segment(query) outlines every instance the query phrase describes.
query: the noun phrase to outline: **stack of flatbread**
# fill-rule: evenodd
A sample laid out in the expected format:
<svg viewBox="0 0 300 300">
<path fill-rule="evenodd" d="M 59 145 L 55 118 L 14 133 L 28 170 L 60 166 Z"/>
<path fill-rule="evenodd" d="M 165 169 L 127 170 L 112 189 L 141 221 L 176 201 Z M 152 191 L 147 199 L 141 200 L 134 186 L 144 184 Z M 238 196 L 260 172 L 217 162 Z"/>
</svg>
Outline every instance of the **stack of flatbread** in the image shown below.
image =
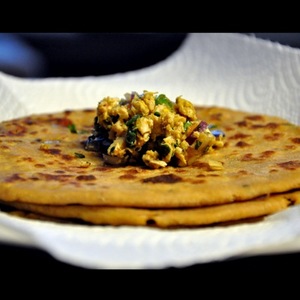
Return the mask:
<svg viewBox="0 0 300 300">
<path fill-rule="evenodd" d="M 48 220 L 66 220 L 88 224 L 109 225 L 155 226 L 161 228 L 201 226 L 263 217 L 280 211 L 300 202 L 300 127 L 278 117 L 251 113 L 219 107 L 197 107 L 197 113 L 200 119 L 215 125 L 225 133 L 225 147 L 199 157 L 192 165 L 184 167 L 175 167 L 169 166 L 159 169 L 150 169 L 144 166 L 135 165 L 111 166 L 106 164 L 99 153 L 85 150 L 85 142 L 91 133 L 96 110 L 75 110 L 49 114 L 34 115 L 0 123 L 0 197 L 3 211 Z"/>
</svg>

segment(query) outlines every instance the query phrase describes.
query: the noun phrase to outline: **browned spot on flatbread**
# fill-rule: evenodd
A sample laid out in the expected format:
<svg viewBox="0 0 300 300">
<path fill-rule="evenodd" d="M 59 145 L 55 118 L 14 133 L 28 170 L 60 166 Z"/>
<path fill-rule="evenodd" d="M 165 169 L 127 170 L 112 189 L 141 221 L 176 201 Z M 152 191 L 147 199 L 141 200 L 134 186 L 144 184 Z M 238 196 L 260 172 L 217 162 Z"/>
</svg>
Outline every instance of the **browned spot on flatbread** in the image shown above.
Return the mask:
<svg viewBox="0 0 300 300">
<path fill-rule="evenodd" d="M 35 164 L 34 166 L 38 168 L 43 168 L 47 165 L 43 164 Z"/>
<path fill-rule="evenodd" d="M 24 124 L 29 125 L 37 124 L 38 123 L 31 118 L 33 117 L 27 117 L 25 118 L 24 118 L 23 122 Z"/>
<path fill-rule="evenodd" d="M 284 148 L 288 150 L 294 150 L 298 147 L 295 145 L 285 145 Z"/>
<path fill-rule="evenodd" d="M 248 124 L 246 120 L 241 121 L 235 122 L 233 123 L 235 124 L 239 127 L 247 127 Z"/>
<path fill-rule="evenodd" d="M 27 132 L 27 127 L 15 122 L 13 122 L 11 127 L 7 132 L 7 136 L 24 136 Z"/>
<path fill-rule="evenodd" d="M 247 153 L 243 155 L 241 159 L 241 161 L 252 161 L 257 160 L 255 157 L 254 158 L 252 153 Z"/>
<path fill-rule="evenodd" d="M 210 116 L 211 120 L 216 121 L 220 121 L 222 117 L 222 113 L 216 113 L 211 115 Z"/>
<path fill-rule="evenodd" d="M 252 115 L 244 117 L 249 120 L 256 121 L 264 121 L 264 120 L 263 116 L 259 115 Z"/>
<path fill-rule="evenodd" d="M 62 154 L 61 157 L 63 160 L 69 161 L 75 159 L 75 156 L 74 156 L 67 154 Z"/>
<path fill-rule="evenodd" d="M 57 170 L 53 172 L 60 174 L 64 174 L 66 172 L 63 170 Z"/>
<path fill-rule="evenodd" d="M 130 175 L 134 175 L 140 172 L 136 169 L 128 169 L 130 170 L 126 170 L 126 174 Z"/>
<path fill-rule="evenodd" d="M 235 130 L 232 126 L 224 126 L 224 131 L 227 132 Z"/>
<path fill-rule="evenodd" d="M 68 127 L 68 126 L 73 124 L 73 122 L 69 119 L 67 117 L 63 118 L 53 118 L 53 117 L 48 120 L 56 124 L 64 127 Z"/>
<path fill-rule="evenodd" d="M 204 179 L 196 179 L 189 181 L 192 182 L 194 184 L 202 184 L 206 182 L 206 180 Z"/>
<path fill-rule="evenodd" d="M 53 148 L 40 148 L 39 150 L 44 152 L 45 153 L 52 155 L 58 155 L 60 156 L 62 160 L 69 161 L 70 161 L 76 158 L 75 155 L 66 154 L 62 154 L 61 151 L 61 149 Z"/>
<path fill-rule="evenodd" d="M 142 182 L 147 183 L 151 182 L 152 183 L 173 183 L 180 182 L 182 181 L 182 177 L 179 176 L 174 174 L 163 174 L 165 175 L 160 175 L 152 177 L 149 177 L 142 180 Z"/>
<path fill-rule="evenodd" d="M 96 180 L 96 177 L 93 175 L 80 175 L 76 177 L 76 180 L 83 181 L 89 181 Z"/>
<path fill-rule="evenodd" d="M 63 181 L 63 182 L 68 180 L 69 179 L 73 177 L 72 175 L 68 175 L 62 174 L 64 175 L 59 175 L 47 173 L 37 173 L 37 175 L 38 175 L 40 179 L 46 180 Z"/>
<path fill-rule="evenodd" d="M 228 139 L 243 139 L 251 136 L 252 135 L 242 133 L 238 133 L 232 136 L 228 137 Z"/>
<path fill-rule="evenodd" d="M 274 133 L 272 134 L 266 134 L 262 137 L 266 140 L 269 141 L 276 141 L 280 139 L 283 135 L 282 133 Z"/>
<path fill-rule="evenodd" d="M 83 109 L 84 114 L 85 113 L 89 113 L 87 114 L 92 113 L 96 110 L 88 108 L 87 109 Z"/>
<path fill-rule="evenodd" d="M 242 148 L 250 146 L 250 144 L 243 141 L 240 141 L 236 143 L 235 146 L 238 147 Z"/>
<path fill-rule="evenodd" d="M 254 157 L 252 153 L 247 153 L 242 156 L 241 161 L 248 161 L 263 160 L 268 159 L 277 152 L 273 151 L 274 150 L 267 150 L 262 152 L 261 152 L 259 156 L 258 157 Z"/>
<path fill-rule="evenodd" d="M 239 170 L 238 173 L 240 175 L 247 175 L 250 173 L 248 171 L 244 170 Z"/>
<path fill-rule="evenodd" d="M 197 178 L 202 177 L 202 178 L 207 176 L 202 173 L 201 174 L 197 174 L 196 176 Z"/>
<path fill-rule="evenodd" d="M 262 128 L 271 129 L 275 129 L 279 127 L 281 125 L 279 124 L 274 122 L 270 122 L 266 124 L 253 124 L 251 127 L 251 129 L 258 129 Z"/>
<path fill-rule="evenodd" d="M 24 179 L 24 178 L 19 175 L 21 174 L 15 173 L 5 179 L 5 182 L 8 182 L 12 183 L 10 182 L 21 181 L 26 181 L 26 179 Z"/>
<path fill-rule="evenodd" d="M 17 143 L 21 143 L 24 141 L 20 139 L 10 139 L 8 142 L 8 143 L 13 144 Z"/>
<path fill-rule="evenodd" d="M 48 154 L 54 155 L 58 155 L 62 152 L 61 151 L 60 149 L 50 148 L 40 148 L 39 150 L 44 152 Z"/>
<path fill-rule="evenodd" d="M 259 159 L 265 159 L 269 158 L 276 153 L 275 151 L 271 150 L 267 150 L 263 152 L 262 152 L 259 157 Z"/>
<path fill-rule="evenodd" d="M 296 144 L 300 144 L 300 137 L 297 137 L 289 139 L 294 143 Z"/>
<path fill-rule="evenodd" d="M 282 168 L 289 170 L 295 170 L 299 168 L 300 168 L 300 160 L 292 160 L 294 161 L 289 161 L 281 163 L 278 163 L 277 165 Z"/>
<path fill-rule="evenodd" d="M 20 161 L 28 162 L 32 162 L 35 160 L 31 157 L 22 157 L 18 159 L 17 162 L 22 162 Z"/>
<path fill-rule="evenodd" d="M 126 170 L 125 174 L 124 174 L 118 177 L 121 179 L 134 179 L 138 176 L 135 175 L 139 173 L 140 172 L 136 169 L 128 169 L 130 170 Z"/>
</svg>

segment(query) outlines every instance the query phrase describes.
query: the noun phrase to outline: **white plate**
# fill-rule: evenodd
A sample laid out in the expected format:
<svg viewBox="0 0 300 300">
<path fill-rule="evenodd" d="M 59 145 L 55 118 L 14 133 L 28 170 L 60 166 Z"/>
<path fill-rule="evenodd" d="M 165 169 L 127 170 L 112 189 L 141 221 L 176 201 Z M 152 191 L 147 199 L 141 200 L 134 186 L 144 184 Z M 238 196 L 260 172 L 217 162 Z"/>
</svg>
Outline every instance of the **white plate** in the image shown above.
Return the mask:
<svg viewBox="0 0 300 300">
<path fill-rule="evenodd" d="M 197 104 L 217 105 L 276 115 L 283 117 L 300 125 L 300 104 L 298 100 L 300 89 L 300 52 L 295 49 L 237 34 L 195 34 L 189 35 L 182 46 L 173 54 L 165 60 L 153 66 L 133 72 L 100 77 L 68 78 L 54 78 L 35 80 L 17 78 L 0 73 L 0 121 L 33 113 L 50 112 L 78 108 L 95 108 L 99 100 L 106 96 L 122 97 L 125 92 L 149 90 L 162 92 L 172 98 L 181 95 Z M 0 212 L 0 240 L 9 243 L 34 246 L 44 250 L 59 260 L 78 266 L 89 268 L 151 268 L 180 267 L 230 258 L 265 253 L 277 253 L 300 250 L 300 207 L 292 207 L 283 212 L 273 215 L 258 223 L 210 228 L 165 230 L 146 228 L 70 225 L 22 219 Z"/>
<path fill-rule="evenodd" d="M 199 263 L 209 262 L 228 258 L 245 256 L 260 253 L 277 253 L 300 250 L 300 226 L 299 219 L 300 207 L 294 207 L 286 211 L 272 216 L 261 222 L 254 224 L 235 225 L 228 227 L 219 227 L 196 229 L 183 229 L 163 230 L 151 228 L 146 228 L 100 226 L 70 225 L 23 219 L 6 215 L 5 213 L 0 213 L 1 228 L 7 228 L 14 231 L 12 237 L 17 238 L 10 241 L 41 248 L 59 260 L 74 265 L 92 269 L 109 268 L 126 269 L 182 267 Z"/>
</svg>

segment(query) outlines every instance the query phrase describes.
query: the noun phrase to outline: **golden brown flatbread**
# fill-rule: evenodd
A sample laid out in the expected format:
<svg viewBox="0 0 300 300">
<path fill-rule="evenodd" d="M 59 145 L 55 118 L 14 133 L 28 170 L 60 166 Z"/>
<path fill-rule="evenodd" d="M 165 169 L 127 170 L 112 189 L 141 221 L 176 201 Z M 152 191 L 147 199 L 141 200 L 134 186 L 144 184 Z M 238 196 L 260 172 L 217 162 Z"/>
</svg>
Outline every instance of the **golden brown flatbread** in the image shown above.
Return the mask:
<svg viewBox="0 0 300 300">
<path fill-rule="evenodd" d="M 35 213 L 35 217 L 40 216 L 54 217 L 69 220 L 81 220 L 88 223 L 103 225 L 112 225 L 117 226 L 121 225 L 138 226 L 156 226 L 161 228 L 202 226 L 252 218 L 261 217 L 280 211 L 295 203 L 300 203 L 300 191 L 294 191 L 296 192 L 286 193 L 250 200 L 220 205 L 190 208 L 176 208 L 156 209 L 121 207 L 74 205 L 44 205 L 16 202 L 10 202 L 11 206 L 21 211 L 27 211 Z"/>
<path fill-rule="evenodd" d="M 152 169 L 139 165 L 111 166 L 106 163 L 98 152 L 85 150 L 85 142 L 92 132 L 94 118 L 96 114 L 96 110 L 76 110 L 47 114 L 34 115 L 0 123 L 0 199 L 7 204 L 23 203 L 34 211 L 32 204 L 51 206 L 52 210 L 56 210 L 53 216 L 64 214 L 83 219 L 84 211 L 88 211 L 88 221 L 97 224 L 101 223 L 116 224 L 148 224 L 146 220 L 151 219 L 160 227 L 177 224 L 186 225 L 200 225 L 208 222 L 199 216 L 204 208 L 208 210 L 220 209 L 216 206 L 230 204 L 230 212 L 235 210 L 235 204 L 250 203 L 258 204 L 257 199 L 265 198 L 273 202 L 280 197 L 280 208 L 262 209 L 266 215 L 285 208 L 292 202 L 287 203 L 286 198 L 274 194 L 299 195 L 292 190 L 300 189 L 300 127 L 276 116 L 257 114 L 219 107 L 197 107 L 197 114 L 200 119 L 217 126 L 225 133 L 225 143 L 223 148 L 204 155 L 191 165 L 183 167 L 168 166 L 160 169 Z M 213 222 L 248 217 L 242 212 L 238 217 L 215 218 L 205 217 Z M 101 216 L 93 217 L 92 209 L 95 205 L 97 212 L 107 212 Z M 143 210 L 147 213 L 142 221 L 138 221 L 139 217 L 133 217 Z M 252 217 L 262 215 L 262 212 L 247 214 Z M 168 217 L 154 217 L 152 212 L 159 212 L 159 215 Z M 46 206 L 41 208 L 43 213 L 50 210 Z M 111 214 L 119 217 L 106 217 Z M 221 164 L 220 169 L 214 167 Z"/>
</svg>

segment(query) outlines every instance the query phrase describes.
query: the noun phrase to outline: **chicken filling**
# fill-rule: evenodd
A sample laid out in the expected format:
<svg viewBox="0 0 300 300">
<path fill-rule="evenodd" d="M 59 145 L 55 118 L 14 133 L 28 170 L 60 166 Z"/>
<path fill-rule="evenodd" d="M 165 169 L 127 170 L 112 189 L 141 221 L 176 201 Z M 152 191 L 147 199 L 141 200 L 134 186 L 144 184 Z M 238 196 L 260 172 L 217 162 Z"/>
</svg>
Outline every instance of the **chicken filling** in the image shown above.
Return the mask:
<svg viewBox="0 0 300 300">
<path fill-rule="evenodd" d="M 94 130 L 92 134 L 88 139 L 86 145 L 86 150 L 99 151 L 107 163 L 116 165 L 134 163 L 143 164 L 153 169 L 166 167 L 167 165 L 178 166 L 186 166 L 191 164 L 201 156 L 218 148 L 223 147 L 224 143 L 223 141 L 224 135 L 222 131 L 218 130 L 218 134 L 213 134 L 209 125 L 205 121 L 197 119 L 196 110 L 192 103 L 180 96 L 176 98 L 175 102 L 170 100 L 166 95 L 153 92 L 145 91 L 141 94 L 134 92 L 125 94 L 123 98 L 107 97 L 98 103 L 97 111 L 97 115 L 94 120 Z"/>
</svg>

